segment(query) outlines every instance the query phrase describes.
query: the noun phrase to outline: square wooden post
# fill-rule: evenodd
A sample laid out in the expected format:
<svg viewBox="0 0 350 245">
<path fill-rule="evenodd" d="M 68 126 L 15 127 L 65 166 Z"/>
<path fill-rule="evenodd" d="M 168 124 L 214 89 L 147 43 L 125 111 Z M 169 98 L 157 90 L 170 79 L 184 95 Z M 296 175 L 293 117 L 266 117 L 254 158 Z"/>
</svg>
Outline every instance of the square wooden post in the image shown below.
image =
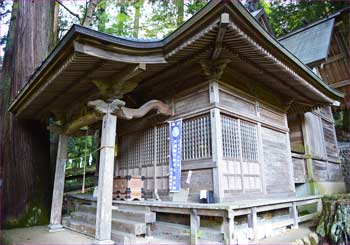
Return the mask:
<svg viewBox="0 0 350 245">
<path fill-rule="evenodd" d="M 216 162 L 216 166 L 213 170 L 213 185 L 215 201 L 218 202 L 222 202 L 224 197 L 224 192 L 222 183 L 223 177 L 222 169 L 223 167 L 223 162 L 222 160 L 223 156 L 222 139 L 221 118 L 220 113 L 220 108 L 214 108 L 210 110 L 211 129 L 212 149 L 212 159 Z M 219 86 L 216 81 L 212 81 L 209 85 L 209 91 L 210 103 L 214 105 L 219 104 Z"/>
<path fill-rule="evenodd" d="M 111 115 L 109 111 L 103 116 L 100 157 L 99 168 L 98 191 L 97 201 L 96 222 L 95 243 L 100 244 L 115 244 L 111 239 L 111 232 L 112 210 L 113 179 L 114 171 L 114 158 L 115 138 L 116 134 L 117 116 Z"/>
<path fill-rule="evenodd" d="M 297 229 L 299 227 L 299 223 L 298 212 L 296 202 L 294 202 L 293 201 L 292 206 L 290 209 L 290 214 L 293 219 L 293 228 Z"/>
<path fill-rule="evenodd" d="M 58 149 L 57 153 L 55 173 L 53 193 L 52 200 L 50 220 L 50 223 L 48 227 L 50 232 L 53 232 L 63 230 L 61 222 L 62 208 L 64 190 L 65 174 L 65 167 L 67 159 L 67 154 L 68 136 L 61 134 L 59 136 Z"/>
<path fill-rule="evenodd" d="M 223 221 L 222 225 L 224 233 L 224 244 L 231 245 L 229 244 L 234 244 L 234 215 L 233 210 L 228 210 L 226 214 L 223 217 Z"/>
<path fill-rule="evenodd" d="M 198 216 L 197 211 L 196 209 L 190 209 L 190 228 L 191 244 L 199 244 L 198 239 L 198 234 L 200 226 L 200 216 Z"/>
<path fill-rule="evenodd" d="M 253 232 L 254 242 L 257 242 L 258 236 L 258 225 L 257 208 L 252 206 L 250 214 L 248 216 L 248 223 L 250 228 L 252 228 Z"/>
</svg>

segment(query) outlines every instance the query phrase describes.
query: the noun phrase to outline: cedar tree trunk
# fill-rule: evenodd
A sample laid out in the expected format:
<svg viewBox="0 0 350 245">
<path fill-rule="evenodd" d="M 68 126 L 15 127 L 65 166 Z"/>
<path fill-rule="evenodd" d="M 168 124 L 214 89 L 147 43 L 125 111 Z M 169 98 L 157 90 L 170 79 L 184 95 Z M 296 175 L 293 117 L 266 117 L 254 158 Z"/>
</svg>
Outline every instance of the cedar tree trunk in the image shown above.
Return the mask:
<svg viewBox="0 0 350 245">
<path fill-rule="evenodd" d="M 46 129 L 46 122 L 30 120 L 20 120 L 7 111 L 9 105 L 26 83 L 30 76 L 46 57 L 53 45 L 54 13 L 55 2 L 48 0 L 14 0 L 12 14 L 5 53 L 2 76 L 0 82 L 0 113 L 0 165 L 2 169 L 2 177 L 4 181 L 2 197 L 2 221 L 9 226 L 26 226 L 47 223 L 50 206 L 52 187 L 50 168 L 50 148 L 49 135 Z"/>
</svg>

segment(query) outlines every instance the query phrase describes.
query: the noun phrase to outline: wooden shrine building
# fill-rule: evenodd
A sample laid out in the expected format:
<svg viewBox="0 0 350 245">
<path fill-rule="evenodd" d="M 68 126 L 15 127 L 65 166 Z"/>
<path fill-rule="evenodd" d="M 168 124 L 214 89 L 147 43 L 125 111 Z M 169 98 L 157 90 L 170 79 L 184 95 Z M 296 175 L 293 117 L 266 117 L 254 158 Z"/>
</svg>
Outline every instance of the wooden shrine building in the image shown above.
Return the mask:
<svg viewBox="0 0 350 245">
<path fill-rule="evenodd" d="M 299 59 L 308 66 L 331 87 L 337 89 L 345 94 L 344 99 L 339 100 L 340 105 L 332 108 L 335 111 L 343 110 L 343 130 L 349 130 L 350 124 L 350 115 L 349 111 L 350 105 L 350 59 L 349 54 L 350 46 L 350 8 L 347 7 L 332 14 L 320 20 L 316 21 L 285 35 L 279 39 L 280 43 L 295 55 Z M 295 181 L 302 192 L 310 187 L 307 183 L 307 177 L 312 178 L 316 181 L 318 189 L 324 192 L 344 190 L 344 184 L 341 173 L 337 150 L 337 141 L 334 130 L 334 123 L 331 108 L 324 108 L 303 114 L 288 115 L 293 156 Z M 309 176 L 305 175 L 307 165 L 313 165 L 313 174 L 309 169 Z"/>
<path fill-rule="evenodd" d="M 224 243 L 232 244 L 237 238 L 257 239 L 269 235 L 274 230 L 289 226 L 295 226 L 315 215 L 298 216 L 298 206 L 319 202 L 319 195 L 297 196 L 289 132 L 288 117 L 314 110 L 322 111 L 342 99 L 342 95 L 331 88 L 271 36 L 238 1 L 211 1 L 193 17 L 164 39 L 155 41 L 124 39 L 75 25 L 71 29 L 32 76 L 10 106 L 10 111 L 19 119 L 53 120 L 56 125 L 50 125 L 49 129 L 60 134 L 50 224 L 50 230 L 60 229 L 65 169 L 67 157 L 67 138 L 72 135 L 81 135 L 81 128 L 89 125 L 89 132 L 101 130 L 98 190 L 97 198 L 82 197 L 77 212 L 63 222 L 66 227 L 94 236 L 97 243 L 109 243 L 111 239 L 121 243 L 132 242 L 136 236 L 167 229 L 166 220 L 173 220 L 184 229 L 190 229 L 191 243 L 198 243 L 199 230 L 213 228 L 215 232 L 204 232 L 203 237 L 214 233 L 213 237 L 223 236 Z M 182 119 L 181 193 L 169 192 L 169 122 Z M 129 176 L 145 176 L 144 186 L 145 201 L 112 201 L 113 176 Z M 337 158 L 336 144 L 330 148 L 324 138 L 314 138 L 314 134 L 309 134 L 309 140 L 322 147 L 331 149 L 332 157 Z M 199 204 L 200 190 L 213 191 L 215 204 Z M 307 171 L 317 172 L 318 165 L 307 164 Z M 214 219 L 220 221 L 218 226 L 206 227 Z M 184 231 L 178 227 L 169 229 L 174 233 Z M 328 130 L 335 131 L 332 123 Z"/>
</svg>

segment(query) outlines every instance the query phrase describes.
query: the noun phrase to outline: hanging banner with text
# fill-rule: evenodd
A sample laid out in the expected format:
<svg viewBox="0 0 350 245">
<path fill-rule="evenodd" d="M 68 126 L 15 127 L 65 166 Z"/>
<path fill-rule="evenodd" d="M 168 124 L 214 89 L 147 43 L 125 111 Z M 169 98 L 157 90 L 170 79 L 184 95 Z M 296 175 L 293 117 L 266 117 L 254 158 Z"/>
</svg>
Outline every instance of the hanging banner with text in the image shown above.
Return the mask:
<svg viewBox="0 0 350 245">
<path fill-rule="evenodd" d="M 182 120 L 180 119 L 181 120 L 171 121 L 169 124 L 169 131 L 170 129 L 169 136 L 170 134 L 169 145 L 170 154 L 169 163 L 169 191 L 172 192 L 179 192 L 181 189 L 181 171 L 182 149 Z"/>
</svg>

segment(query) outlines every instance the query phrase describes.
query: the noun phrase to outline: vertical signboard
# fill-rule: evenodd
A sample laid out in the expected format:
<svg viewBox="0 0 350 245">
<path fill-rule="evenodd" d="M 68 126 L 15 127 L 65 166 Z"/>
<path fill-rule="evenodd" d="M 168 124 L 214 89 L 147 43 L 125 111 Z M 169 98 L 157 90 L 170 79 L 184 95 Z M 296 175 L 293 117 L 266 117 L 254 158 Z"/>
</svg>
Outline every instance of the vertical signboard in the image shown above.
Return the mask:
<svg viewBox="0 0 350 245">
<path fill-rule="evenodd" d="M 179 192 L 181 188 L 181 171 L 182 149 L 182 120 L 180 119 L 181 120 L 172 121 L 169 123 L 170 137 L 169 147 L 170 152 L 169 163 L 169 191 L 172 192 Z"/>
</svg>

